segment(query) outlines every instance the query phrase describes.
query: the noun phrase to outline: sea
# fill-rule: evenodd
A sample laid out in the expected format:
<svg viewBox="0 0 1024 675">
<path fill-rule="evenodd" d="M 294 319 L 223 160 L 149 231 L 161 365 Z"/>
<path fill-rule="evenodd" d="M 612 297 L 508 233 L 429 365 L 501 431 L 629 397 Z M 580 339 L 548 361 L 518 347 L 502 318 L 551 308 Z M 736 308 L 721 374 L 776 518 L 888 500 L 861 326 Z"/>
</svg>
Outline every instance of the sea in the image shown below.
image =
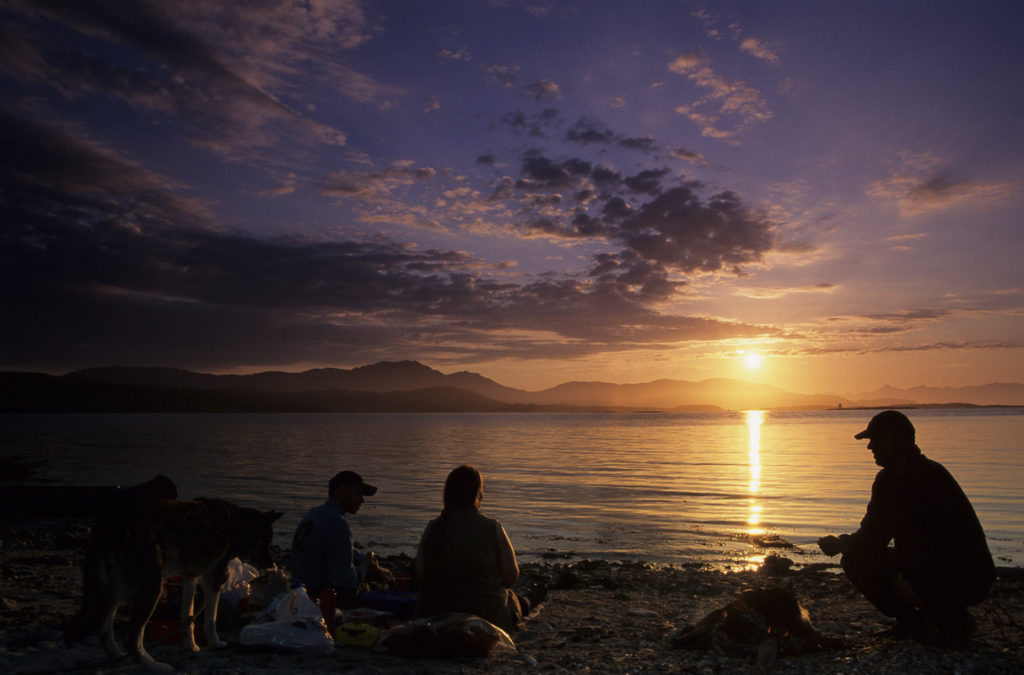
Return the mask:
<svg viewBox="0 0 1024 675">
<path fill-rule="evenodd" d="M 876 467 L 864 441 L 853 439 L 876 411 L 834 410 L 809 412 L 750 411 L 683 413 L 136 414 L 0 414 L 0 457 L 42 460 L 39 478 L 68 485 L 133 485 L 161 473 L 176 481 L 180 498 L 217 497 L 245 506 L 285 512 L 275 527 L 275 543 L 286 547 L 303 513 L 326 499 L 328 478 L 340 469 L 353 469 L 379 489 L 350 520 L 358 545 L 383 555 L 414 554 L 425 524 L 439 513 L 446 474 L 458 464 L 474 464 L 485 476 L 483 512 L 502 522 L 521 560 L 643 560 L 658 565 L 701 564 L 720 569 L 742 569 L 759 565 L 768 554 L 782 555 L 799 564 L 830 562 L 814 544 L 821 535 L 853 532 L 863 516 Z M 976 507 L 997 565 L 1024 566 L 1024 407 L 907 410 L 917 429 L 918 444 L 926 455 L 946 465 Z"/>
</svg>

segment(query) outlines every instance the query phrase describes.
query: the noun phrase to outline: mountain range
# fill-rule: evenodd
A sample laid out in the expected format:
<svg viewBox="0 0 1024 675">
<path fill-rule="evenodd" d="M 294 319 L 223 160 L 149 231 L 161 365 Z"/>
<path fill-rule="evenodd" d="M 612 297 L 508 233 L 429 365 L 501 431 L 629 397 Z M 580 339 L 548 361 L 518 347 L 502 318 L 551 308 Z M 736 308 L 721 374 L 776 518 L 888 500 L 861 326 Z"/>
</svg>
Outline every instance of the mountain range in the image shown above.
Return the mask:
<svg viewBox="0 0 1024 675">
<path fill-rule="evenodd" d="M 1024 383 L 995 383 L 979 387 L 898 389 L 889 387 L 858 395 L 798 394 L 767 385 L 728 379 L 711 379 L 698 382 L 665 379 L 639 384 L 616 384 L 601 382 L 569 382 L 537 392 L 507 387 L 476 373 L 464 371 L 447 375 L 415 361 L 383 362 L 351 369 L 324 368 L 295 373 L 270 371 L 245 375 L 218 375 L 163 367 L 110 367 L 86 369 L 59 376 L 20 372 L 0 373 L 0 411 L 79 411 L 232 412 L 519 411 L 726 410 L 749 409 L 824 409 L 840 407 L 908 407 L 916 405 L 1024 405 Z"/>
</svg>

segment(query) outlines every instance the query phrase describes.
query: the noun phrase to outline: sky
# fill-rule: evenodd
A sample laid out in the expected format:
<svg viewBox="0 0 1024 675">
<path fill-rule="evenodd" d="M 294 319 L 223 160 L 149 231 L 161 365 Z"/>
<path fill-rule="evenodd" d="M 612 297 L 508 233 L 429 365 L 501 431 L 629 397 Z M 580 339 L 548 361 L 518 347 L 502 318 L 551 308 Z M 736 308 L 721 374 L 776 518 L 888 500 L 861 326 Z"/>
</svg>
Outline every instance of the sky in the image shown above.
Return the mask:
<svg viewBox="0 0 1024 675">
<path fill-rule="evenodd" d="M 696 2 L 649 0 L 229 1 L 0 0 L 0 369 L 59 373 L 102 365 L 164 366 L 223 373 L 357 366 L 411 358 L 444 372 L 471 370 L 507 385 L 535 391 L 574 379 L 621 383 L 736 377 L 806 393 L 863 393 L 882 386 L 957 386 L 1024 381 L 1024 6 L 1016 1 Z"/>
</svg>

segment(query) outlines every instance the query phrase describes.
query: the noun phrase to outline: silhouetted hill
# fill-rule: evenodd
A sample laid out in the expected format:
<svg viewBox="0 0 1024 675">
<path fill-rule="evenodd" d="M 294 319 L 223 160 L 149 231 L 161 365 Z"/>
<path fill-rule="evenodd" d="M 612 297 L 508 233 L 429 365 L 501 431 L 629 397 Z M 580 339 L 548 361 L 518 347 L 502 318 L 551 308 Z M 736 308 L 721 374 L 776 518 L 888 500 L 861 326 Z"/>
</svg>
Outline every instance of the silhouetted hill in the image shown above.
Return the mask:
<svg viewBox="0 0 1024 675">
<path fill-rule="evenodd" d="M 993 383 L 982 386 L 962 387 L 918 387 L 907 389 L 899 389 L 887 386 L 870 393 L 856 395 L 860 399 L 891 399 L 895 398 L 907 400 L 922 404 L 970 403 L 976 405 L 1024 405 L 1024 384 L 1016 383 Z"/>
<path fill-rule="evenodd" d="M 813 395 L 795 394 L 768 385 L 724 379 L 712 379 L 699 382 L 678 381 L 665 379 L 648 383 L 623 385 L 597 382 L 571 382 L 537 393 L 531 400 L 543 404 L 564 404 L 571 401 L 576 404 L 614 407 L 673 408 L 699 406 L 714 406 L 725 409 L 792 408 L 829 408 L 841 403 L 845 406 L 856 405 L 854 401 L 831 395 Z"/>
<path fill-rule="evenodd" d="M 329 390 L 310 392 L 273 392 L 249 388 L 221 388 L 217 389 L 103 382 L 74 375 L 56 376 L 34 373 L 0 373 L 0 412 L 459 412 L 497 412 L 539 410 L 539 406 L 516 405 L 496 401 L 467 390 L 450 387 L 440 387 L 388 392 Z"/>
<path fill-rule="evenodd" d="M 926 405 L 958 403 L 993 405 L 1024 405 L 1024 384 L 998 384 L 960 389 L 924 388 L 901 390 L 888 387 L 853 398 L 830 394 L 799 394 L 762 384 L 720 378 L 696 382 L 663 379 L 647 383 L 570 382 L 537 392 L 506 387 L 473 372 L 444 374 L 415 361 L 380 362 L 352 369 L 318 369 L 295 373 L 269 371 L 247 375 L 213 375 L 172 368 L 94 368 L 56 377 L 37 373 L 0 373 L 0 411 L 140 411 L 281 412 L 425 411 L 621 410 L 812 409 Z"/>
<path fill-rule="evenodd" d="M 463 372 L 447 375 L 414 361 L 382 362 L 349 370 L 329 368 L 309 370 L 295 373 L 272 371 L 243 375 L 224 375 L 204 374 L 172 368 L 134 367 L 117 367 L 95 368 L 77 371 L 69 375 L 110 383 L 213 389 L 249 388 L 272 392 L 307 392 L 333 390 L 380 392 L 405 391 L 432 388 L 459 388 L 507 402 L 516 402 L 518 391 L 501 385 L 475 373 Z"/>
</svg>

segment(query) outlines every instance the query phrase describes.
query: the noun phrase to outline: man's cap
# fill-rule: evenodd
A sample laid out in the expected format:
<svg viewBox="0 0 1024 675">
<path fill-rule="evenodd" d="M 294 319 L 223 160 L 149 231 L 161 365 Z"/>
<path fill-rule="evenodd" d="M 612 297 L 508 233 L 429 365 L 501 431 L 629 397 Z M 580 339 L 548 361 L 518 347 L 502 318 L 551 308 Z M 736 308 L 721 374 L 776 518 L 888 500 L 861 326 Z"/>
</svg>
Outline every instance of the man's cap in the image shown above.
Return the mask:
<svg viewBox="0 0 1024 675">
<path fill-rule="evenodd" d="M 363 496 L 371 496 L 377 493 L 378 488 L 364 482 L 361 476 L 356 472 L 344 470 L 338 473 L 329 481 L 329 494 L 333 494 L 336 488 L 340 485 L 352 486 L 355 485 L 361 486 Z"/>
<path fill-rule="evenodd" d="M 908 434 L 912 440 L 915 434 L 915 430 L 909 419 L 901 412 L 894 410 L 886 410 L 875 415 L 870 421 L 866 429 L 855 435 L 856 439 L 873 438 L 887 431 L 901 431 Z"/>
</svg>

